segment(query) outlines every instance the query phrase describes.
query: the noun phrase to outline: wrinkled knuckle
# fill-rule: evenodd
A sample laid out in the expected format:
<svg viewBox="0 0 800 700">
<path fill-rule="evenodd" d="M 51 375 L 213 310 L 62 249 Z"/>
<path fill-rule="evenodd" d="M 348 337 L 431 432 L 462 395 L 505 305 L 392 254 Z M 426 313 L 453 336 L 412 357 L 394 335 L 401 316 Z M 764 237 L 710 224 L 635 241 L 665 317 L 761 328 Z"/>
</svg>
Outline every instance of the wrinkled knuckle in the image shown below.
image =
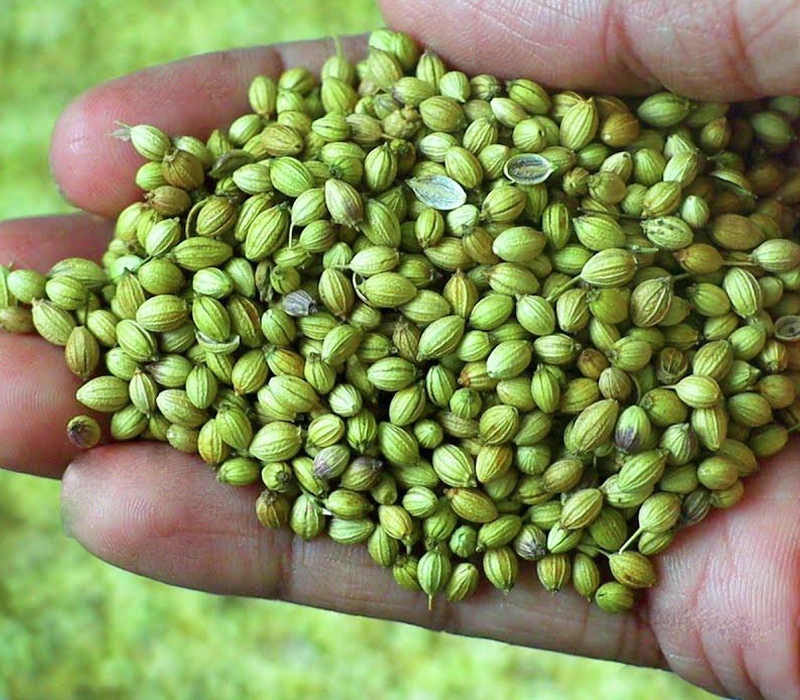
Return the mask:
<svg viewBox="0 0 800 700">
<path fill-rule="evenodd" d="M 660 82 L 647 65 L 640 52 L 629 22 L 629 9 L 623 0 L 607 0 L 604 16 L 601 38 L 604 56 L 604 63 L 616 79 L 620 72 L 624 72 L 636 80 L 646 84 L 656 85 Z"/>
<path fill-rule="evenodd" d="M 295 578 L 294 574 L 297 564 L 298 542 L 293 533 L 267 530 L 261 540 L 261 555 L 255 558 L 260 564 L 260 569 L 253 580 L 262 580 L 263 589 L 260 593 L 261 597 L 277 600 L 291 600 Z M 263 562 L 274 561 L 274 566 L 268 567 L 265 575 L 263 568 Z"/>
</svg>

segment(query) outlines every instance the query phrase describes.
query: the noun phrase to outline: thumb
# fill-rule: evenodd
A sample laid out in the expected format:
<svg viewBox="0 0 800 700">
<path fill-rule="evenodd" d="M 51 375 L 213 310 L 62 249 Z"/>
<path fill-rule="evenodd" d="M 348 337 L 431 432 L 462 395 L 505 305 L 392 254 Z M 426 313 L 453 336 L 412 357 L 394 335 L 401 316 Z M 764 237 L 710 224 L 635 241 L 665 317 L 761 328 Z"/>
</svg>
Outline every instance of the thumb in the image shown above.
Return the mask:
<svg viewBox="0 0 800 700">
<path fill-rule="evenodd" d="M 390 26 L 408 32 L 452 63 L 469 72 L 490 72 L 505 78 L 526 76 L 551 86 L 622 93 L 650 90 L 659 85 L 697 99 L 728 101 L 782 94 L 800 94 L 800 3 L 796 0 L 611 0 L 530 0 L 449 0 L 446 11 L 434 0 L 379 0 Z"/>
</svg>

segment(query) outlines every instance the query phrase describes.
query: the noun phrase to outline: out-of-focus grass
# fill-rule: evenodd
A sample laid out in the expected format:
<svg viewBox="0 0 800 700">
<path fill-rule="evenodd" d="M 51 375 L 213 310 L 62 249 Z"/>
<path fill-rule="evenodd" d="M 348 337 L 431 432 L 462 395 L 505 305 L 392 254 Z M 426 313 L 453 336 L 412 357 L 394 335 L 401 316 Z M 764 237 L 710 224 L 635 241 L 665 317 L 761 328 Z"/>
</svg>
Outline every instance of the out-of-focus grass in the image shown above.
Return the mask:
<svg viewBox="0 0 800 700">
<path fill-rule="evenodd" d="M 269 602 L 218 597 L 175 589 L 122 572 L 93 559 L 60 531 L 57 484 L 0 472 L 0 697 L 4 700 L 105 700 L 109 698 L 234 699 L 265 697 L 287 700 L 311 697 L 351 700 L 355 693 L 378 699 L 421 700 L 450 697 L 477 698 L 534 697 L 538 700 L 631 699 L 649 696 L 692 699 L 710 697 L 668 674 L 423 631 L 412 627 Z M 46 153 L 50 132 L 61 109 L 79 92 L 99 82 L 148 65 L 219 48 L 364 31 L 381 23 L 372 0 L 294 0 L 290 3 L 244 0 L 226 2 L 134 0 L 41 0 L 36 3 L 0 0 L 0 218 L 69 211 L 50 179 Z"/>
</svg>

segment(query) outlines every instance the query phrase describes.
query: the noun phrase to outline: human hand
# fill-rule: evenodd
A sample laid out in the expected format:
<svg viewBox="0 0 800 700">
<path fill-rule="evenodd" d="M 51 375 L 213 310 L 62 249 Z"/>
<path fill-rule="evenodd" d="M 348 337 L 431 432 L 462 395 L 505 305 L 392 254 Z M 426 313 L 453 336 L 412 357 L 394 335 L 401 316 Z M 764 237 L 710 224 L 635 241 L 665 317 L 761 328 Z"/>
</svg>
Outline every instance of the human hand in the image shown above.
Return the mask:
<svg viewBox="0 0 800 700">
<path fill-rule="evenodd" d="M 174 584 L 221 593 L 273 597 L 540 647 L 673 669 L 694 683 L 739 697 L 798 698 L 797 623 L 800 609 L 797 500 L 800 490 L 790 475 L 799 455 L 796 442 L 749 481 L 745 499 L 731 512 L 713 512 L 700 527 L 680 535 L 668 552 L 657 558 L 660 584 L 643 599 L 635 614 L 610 617 L 566 590 L 553 598 L 530 577 L 521 579 L 509 597 L 489 589 L 454 608 L 439 600 L 431 614 L 423 597 L 401 590 L 358 548 L 349 549 L 323 539 L 307 543 L 261 528 L 253 516 L 254 492 L 220 487 L 204 464 L 164 446 L 147 444 L 108 445 L 77 456 L 61 433 L 68 417 L 80 411 L 73 398 L 77 382 L 64 368 L 60 351 L 33 337 L 2 335 L 0 345 L 0 464 L 45 476 L 63 476 L 63 511 L 66 528 L 94 553 L 115 565 Z M 730 99 L 799 91 L 795 46 L 800 14 L 763 5 L 739 22 L 756 29 L 749 57 L 728 55 L 750 37 L 733 42 L 709 5 L 599 4 L 526 8 L 524 18 L 518 2 L 448 2 L 448 25 L 457 28 L 452 36 L 440 24 L 441 7 L 421 0 L 384 7 L 395 27 L 408 30 L 465 70 L 530 76 L 546 84 L 583 89 L 632 90 L 648 86 L 650 74 L 673 89 L 708 98 Z M 139 196 L 131 181 L 139 161 L 130 148 L 108 137 L 116 121 L 157 124 L 169 132 L 201 135 L 243 113 L 248 80 L 257 73 L 278 74 L 282 64 L 318 65 L 331 48 L 315 43 L 203 56 L 136 74 L 94 89 L 77 100 L 62 116 L 53 138 L 53 170 L 67 197 L 87 212 L 109 218 Z M 110 223 L 94 215 L 10 221 L 0 225 L 0 261 L 42 269 L 71 254 L 99 258 L 110 234 Z M 708 38 L 719 30 L 718 43 Z"/>
</svg>

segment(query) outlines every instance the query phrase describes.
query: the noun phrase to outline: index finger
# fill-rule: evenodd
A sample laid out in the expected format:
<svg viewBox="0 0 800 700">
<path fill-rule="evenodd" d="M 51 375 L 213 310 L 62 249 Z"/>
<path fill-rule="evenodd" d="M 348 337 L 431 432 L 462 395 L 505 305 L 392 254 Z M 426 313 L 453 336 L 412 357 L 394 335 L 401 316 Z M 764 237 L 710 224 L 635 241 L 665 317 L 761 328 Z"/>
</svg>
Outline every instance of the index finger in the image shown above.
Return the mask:
<svg viewBox="0 0 800 700">
<path fill-rule="evenodd" d="M 141 197 L 141 192 L 134 183 L 135 172 L 143 162 L 130 145 L 112 136 L 119 122 L 130 124 L 146 123 L 156 126 L 171 134 L 186 134 L 203 138 L 216 128 L 226 127 L 232 120 L 248 111 L 247 92 L 250 83 L 256 75 L 278 76 L 285 68 L 300 65 L 313 69 L 319 68 L 326 58 L 335 52 L 333 39 L 232 50 L 200 55 L 133 73 L 88 90 L 67 107 L 55 126 L 50 155 L 53 173 L 65 196 L 75 205 L 87 211 L 110 217 Z M 344 54 L 356 56 L 364 39 L 352 37 L 342 41 Z"/>
<path fill-rule="evenodd" d="M 374 617 L 398 620 L 438 630 L 649 666 L 663 666 L 663 660 L 646 619 L 634 613 L 610 616 L 591 606 L 573 591 L 564 590 L 556 596 L 542 589 L 530 568 L 521 574 L 512 594 L 505 595 L 487 585 L 477 595 L 458 604 L 449 604 L 439 595 L 431 611 L 423 594 L 403 590 L 392 581 L 391 573 L 371 561 L 364 546 L 348 547 L 321 536 L 305 542 L 287 529 L 273 530 L 260 526 L 253 512 L 258 487 L 239 488 L 221 487 L 211 470 L 195 456 L 179 453 L 164 445 L 142 443 L 108 445 L 80 454 L 65 472 L 62 489 L 62 512 L 66 530 L 94 554 L 119 567 L 169 584 L 223 594 L 265 597 Z"/>
</svg>

